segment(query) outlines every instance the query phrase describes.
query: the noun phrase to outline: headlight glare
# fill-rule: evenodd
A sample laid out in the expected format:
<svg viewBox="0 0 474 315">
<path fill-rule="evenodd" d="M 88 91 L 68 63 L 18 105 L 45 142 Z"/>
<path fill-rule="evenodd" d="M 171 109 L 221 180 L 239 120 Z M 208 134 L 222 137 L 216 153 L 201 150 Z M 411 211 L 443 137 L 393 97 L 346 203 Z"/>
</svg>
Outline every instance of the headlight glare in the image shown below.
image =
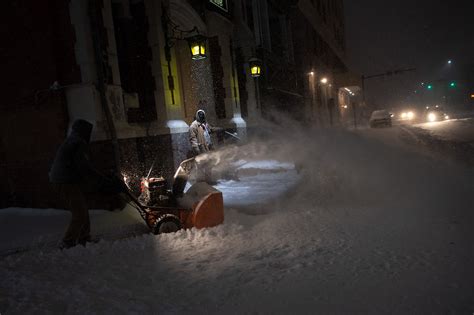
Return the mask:
<svg viewBox="0 0 474 315">
<path fill-rule="evenodd" d="M 437 115 L 434 113 L 429 113 L 428 116 L 428 121 L 433 122 L 437 120 Z"/>
</svg>

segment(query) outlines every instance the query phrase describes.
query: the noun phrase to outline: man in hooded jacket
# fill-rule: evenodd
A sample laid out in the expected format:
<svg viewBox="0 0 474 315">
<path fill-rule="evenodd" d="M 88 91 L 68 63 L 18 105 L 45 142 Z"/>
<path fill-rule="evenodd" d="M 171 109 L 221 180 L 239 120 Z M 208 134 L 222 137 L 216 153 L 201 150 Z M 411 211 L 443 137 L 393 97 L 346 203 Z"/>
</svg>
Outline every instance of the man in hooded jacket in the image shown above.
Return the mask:
<svg viewBox="0 0 474 315">
<path fill-rule="evenodd" d="M 210 134 L 214 131 L 216 131 L 223 129 L 219 127 L 212 127 L 208 124 L 206 120 L 206 116 L 204 110 L 200 109 L 196 111 L 195 119 L 192 123 L 189 128 L 189 138 L 193 153 L 194 157 L 200 154 L 206 153 L 213 150 L 213 146 Z M 198 181 L 204 181 L 210 184 L 214 184 L 215 180 L 212 179 L 211 172 L 211 166 L 212 162 L 208 159 L 202 159 L 198 164 L 198 176 L 197 174 Z"/>
<path fill-rule="evenodd" d="M 92 185 L 99 191 L 111 193 L 119 193 L 124 188 L 118 180 L 111 180 L 102 175 L 95 170 L 90 163 L 89 156 L 89 144 L 93 125 L 85 120 L 80 119 L 73 122 L 70 135 L 66 139 L 57 151 L 54 161 L 49 173 L 50 182 L 56 186 L 59 196 L 62 201 L 72 213 L 71 219 L 60 248 L 69 248 L 78 244 L 85 245 L 87 242 L 94 241 L 90 235 L 90 222 L 88 208 L 84 193 L 87 187 L 90 192 Z"/>
<path fill-rule="evenodd" d="M 209 152 L 212 148 L 212 143 L 210 134 L 212 131 L 212 127 L 207 123 L 206 118 L 205 111 L 201 109 L 196 111 L 195 120 L 191 124 L 189 128 L 189 136 L 190 142 L 193 152 L 195 156 L 200 155 L 198 154 Z"/>
</svg>

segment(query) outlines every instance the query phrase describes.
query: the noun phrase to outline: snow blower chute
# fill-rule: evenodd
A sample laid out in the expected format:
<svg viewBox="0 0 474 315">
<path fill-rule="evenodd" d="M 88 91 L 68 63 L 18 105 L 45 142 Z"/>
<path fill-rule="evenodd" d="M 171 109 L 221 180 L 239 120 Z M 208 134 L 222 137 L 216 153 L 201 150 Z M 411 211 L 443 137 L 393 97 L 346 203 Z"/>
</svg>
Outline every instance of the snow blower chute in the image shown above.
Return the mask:
<svg viewBox="0 0 474 315">
<path fill-rule="evenodd" d="M 222 192 L 204 182 L 197 182 L 184 192 L 190 172 L 195 166 L 195 159 L 191 158 L 182 162 L 175 173 L 171 190 L 166 189 L 166 182 L 164 178 L 143 178 L 141 184 L 141 194 L 138 199 L 129 191 L 126 192 L 130 200 L 130 204 L 136 209 L 154 234 L 175 232 L 182 228 L 188 229 L 193 227 L 198 228 L 212 227 L 223 223 L 224 219 L 223 202 Z"/>
</svg>

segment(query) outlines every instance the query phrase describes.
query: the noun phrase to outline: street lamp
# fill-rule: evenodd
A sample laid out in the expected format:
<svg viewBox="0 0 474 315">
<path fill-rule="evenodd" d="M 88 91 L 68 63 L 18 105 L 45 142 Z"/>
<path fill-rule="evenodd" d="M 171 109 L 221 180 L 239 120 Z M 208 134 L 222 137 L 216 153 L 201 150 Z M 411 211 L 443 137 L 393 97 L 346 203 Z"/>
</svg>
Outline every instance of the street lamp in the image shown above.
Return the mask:
<svg viewBox="0 0 474 315">
<path fill-rule="evenodd" d="M 195 25 L 192 29 L 186 30 L 181 29 L 178 24 L 173 21 L 169 15 L 168 8 L 164 5 L 162 5 L 162 21 L 161 19 L 165 41 L 165 54 L 167 61 L 171 58 L 171 54 L 170 50 L 174 45 L 176 41 L 182 40 L 186 40 L 189 46 L 191 54 L 191 58 L 194 60 L 200 60 L 206 58 L 206 45 L 207 37 L 201 34 L 200 34 L 199 30 Z"/>
<path fill-rule="evenodd" d="M 178 40 L 187 40 L 191 54 L 191 58 L 194 60 L 200 60 L 206 58 L 206 43 L 207 37 L 200 34 L 198 29 L 196 26 L 189 30 L 183 30 L 169 17 L 168 8 L 162 3 L 162 15 L 161 19 L 164 37 L 164 53 L 167 69 L 168 87 L 170 94 L 171 104 L 176 105 L 175 92 L 175 85 L 171 62 L 172 58 L 171 49 Z"/>
<path fill-rule="evenodd" d="M 249 59 L 249 64 L 250 72 L 251 76 L 255 78 L 260 77 L 262 64 L 261 60 L 257 58 L 253 58 Z"/>
<path fill-rule="evenodd" d="M 206 42 L 207 38 L 202 35 L 198 34 L 193 36 L 185 38 L 184 39 L 188 41 L 189 46 L 191 53 L 191 58 L 194 60 L 198 60 L 205 59 L 206 57 Z"/>
<path fill-rule="evenodd" d="M 323 84 L 327 84 L 328 83 L 328 79 L 325 77 L 324 77 L 319 81 Z"/>
<path fill-rule="evenodd" d="M 452 64 L 452 60 L 448 60 L 447 64 L 448 62 L 448 64 Z"/>
</svg>

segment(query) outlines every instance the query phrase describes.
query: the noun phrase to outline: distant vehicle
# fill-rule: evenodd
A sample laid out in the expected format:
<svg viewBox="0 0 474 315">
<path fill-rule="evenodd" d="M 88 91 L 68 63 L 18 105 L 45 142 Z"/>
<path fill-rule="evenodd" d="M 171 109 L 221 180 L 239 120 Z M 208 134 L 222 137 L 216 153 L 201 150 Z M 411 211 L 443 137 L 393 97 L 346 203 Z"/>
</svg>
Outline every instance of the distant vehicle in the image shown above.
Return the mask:
<svg viewBox="0 0 474 315">
<path fill-rule="evenodd" d="M 450 119 L 449 115 L 440 107 L 438 106 L 434 106 L 436 107 L 428 107 L 425 112 L 425 119 L 427 122 L 431 122 L 442 121 Z"/>
<path fill-rule="evenodd" d="M 401 121 L 409 121 L 407 122 L 413 121 L 416 117 L 416 112 L 413 110 L 406 110 L 401 112 L 398 118 Z"/>
<path fill-rule="evenodd" d="M 385 110 L 375 110 L 377 111 L 373 111 L 370 117 L 369 122 L 371 128 L 379 127 L 383 127 L 383 126 L 387 127 L 391 127 L 392 125 L 392 116 L 393 116 L 389 111 Z"/>
</svg>

